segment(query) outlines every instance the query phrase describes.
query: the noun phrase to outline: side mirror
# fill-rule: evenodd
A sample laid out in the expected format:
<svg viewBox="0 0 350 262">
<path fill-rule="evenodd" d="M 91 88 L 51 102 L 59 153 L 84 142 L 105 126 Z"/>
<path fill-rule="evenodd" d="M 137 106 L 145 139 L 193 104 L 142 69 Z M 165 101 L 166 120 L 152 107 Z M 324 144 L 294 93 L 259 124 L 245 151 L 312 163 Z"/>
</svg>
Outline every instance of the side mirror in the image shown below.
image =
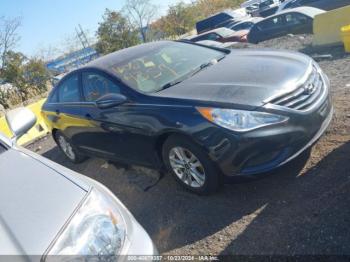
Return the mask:
<svg viewBox="0 0 350 262">
<path fill-rule="evenodd" d="M 98 99 L 96 102 L 97 107 L 101 109 L 105 109 L 114 107 L 122 104 L 126 102 L 127 100 L 127 99 L 124 95 L 118 94 L 106 94 Z"/>
<path fill-rule="evenodd" d="M 30 130 L 35 124 L 37 120 L 37 119 L 34 113 L 30 110 L 28 108 L 20 107 L 21 108 L 14 109 L 6 113 L 6 120 L 10 129 L 14 135 L 13 139 L 17 140 L 18 139 Z"/>
</svg>

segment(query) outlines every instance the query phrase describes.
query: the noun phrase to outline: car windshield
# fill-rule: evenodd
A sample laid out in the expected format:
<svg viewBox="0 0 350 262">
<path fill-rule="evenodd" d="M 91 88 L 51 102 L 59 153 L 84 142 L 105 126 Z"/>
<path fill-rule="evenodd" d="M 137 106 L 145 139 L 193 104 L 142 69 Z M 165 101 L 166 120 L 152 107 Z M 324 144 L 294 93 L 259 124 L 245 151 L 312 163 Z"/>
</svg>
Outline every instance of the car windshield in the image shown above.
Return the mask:
<svg viewBox="0 0 350 262">
<path fill-rule="evenodd" d="M 206 66 L 218 61 L 224 57 L 225 53 L 208 48 L 198 46 L 191 44 L 176 42 L 171 42 L 169 43 L 149 52 L 136 57 L 122 63 L 112 65 L 111 69 L 117 76 L 121 80 L 132 88 L 145 93 L 154 93 L 178 83 L 202 69 Z"/>
</svg>

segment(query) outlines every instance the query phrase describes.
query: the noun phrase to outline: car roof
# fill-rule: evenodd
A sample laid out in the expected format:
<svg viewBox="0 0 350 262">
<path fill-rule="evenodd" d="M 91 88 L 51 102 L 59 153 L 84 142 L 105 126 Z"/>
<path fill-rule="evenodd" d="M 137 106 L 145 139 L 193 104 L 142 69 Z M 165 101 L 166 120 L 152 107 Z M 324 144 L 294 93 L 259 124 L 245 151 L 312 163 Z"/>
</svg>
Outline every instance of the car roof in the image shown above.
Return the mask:
<svg viewBox="0 0 350 262">
<path fill-rule="evenodd" d="M 284 10 L 266 18 L 265 19 L 277 16 L 282 14 L 294 12 L 300 13 L 308 16 L 312 18 L 319 14 L 325 13 L 325 11 L 317 8 L 305 6 L 300 7 L 294 8 Z"/>
<path fill-rule="evenodd" d="M 237 23 L 231 26 L 235 26 L 243 23 L 248 22 L 256 23 L 261 21 L 265 19 L 261 17 L 250 17 L 250 18 L 240 21 Z"/>
</svg>

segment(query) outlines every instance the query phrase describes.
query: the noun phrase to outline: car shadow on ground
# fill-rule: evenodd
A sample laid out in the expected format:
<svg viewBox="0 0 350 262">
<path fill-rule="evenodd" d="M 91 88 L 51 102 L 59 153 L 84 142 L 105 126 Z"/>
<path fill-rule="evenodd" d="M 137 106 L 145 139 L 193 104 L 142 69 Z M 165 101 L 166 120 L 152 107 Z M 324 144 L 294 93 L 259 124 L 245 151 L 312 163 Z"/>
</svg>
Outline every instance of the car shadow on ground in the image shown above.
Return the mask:
<svg viewBox="0 0 350 262">
<path fill-rule="evenodd" d="M 349 203 L 350 145 L 346 144 L 334 151 L 311 169 L 306 171 L 304 167 L 310 155 L 304 154 L 284 167 L 265 175 L 260 179 L 245 183 L 225 185 L 218 193 L 210 196 L 200 196 L 184 191 L 168 173 L 156 186 L 145 192 L 145 185 L 157 180 L 158 172 L 140 168 L 111 165 L 100 159 L 91 159 L 79 165 L 69 163 L 56 146 L 43 153 L 43 156 L 99 181 L 111 189 L 128 208 L 151 236 L 161 253 L 186 254 L 217 254 L 217 250 L 222 250 L 222 254 L 289 254 L 303 252 L 336 252 L 349 251 L 350 239 L 344 220 L 349 221 Z M 336 227 L 333 223 L 340 223 Z"/>
<path fill-rule="evenodd" d="M 301 52 L 310 56 L 316 60 L 318 62 L 325 60 L 331 61 L 334 60 L 342 59 L 348 56 L 349 54 L 345 52 L 344 47 L 343 45 L 339 45 L 333 46 L 331 48 L 328 46 L 322 47 L 324 46 L 316 47 L 312 45 L 308 45 L 298 51 Z"/>
<path fill-rule="evenodd" d="M 350 222 L 350 143 L 346 143 L 333 151 L 313 167 L 300 176 L 296 178 L 287 174 L 273 178 L 281 184 L 270 187 L 272 194 L 264 207 L 241 234 L 227 245 L 222 254 L 241 254 L 245 255 L 260 254 L 303 255 L 307 254 L 320 255 L 350 255 L 350 236 L 348 227 Z M 258 194 L 267 195 L 261 190 Z"/>
</svg>

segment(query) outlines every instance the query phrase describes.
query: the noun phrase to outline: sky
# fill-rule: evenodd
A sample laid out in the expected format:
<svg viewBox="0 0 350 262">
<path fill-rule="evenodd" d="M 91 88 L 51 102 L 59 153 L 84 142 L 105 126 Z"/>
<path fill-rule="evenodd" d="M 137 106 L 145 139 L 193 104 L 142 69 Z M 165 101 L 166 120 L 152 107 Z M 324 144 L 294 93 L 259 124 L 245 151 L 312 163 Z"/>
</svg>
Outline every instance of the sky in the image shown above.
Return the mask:
<svg viewBox="0 0 350 262">
<path fill-rule="evenodd" d="M 75 33 L 75 28 L 79 24 L 93 35 L 97 28 L 103 14 L 106 8 L 116 10 L 120 10 L 125 3 L 125 0 L 33 0 L 0 0 L 0 17 L 4 16 L 8 18 L 21 16 L 22 20 L 22 24 L 18 31 L 18 33 L 21 38 L 19 43 L 15 50 L 23 53 L 28 56 L 36 55 L 39 50 L 51 46 L 59 49 L 65 39 L 71 36 Z M 165 14 L 168 7 L 171 4 L 177 3 L 179 0 L 154 0 L 151 2 L 159 7 L 159 15 Z"/>
</svg>

